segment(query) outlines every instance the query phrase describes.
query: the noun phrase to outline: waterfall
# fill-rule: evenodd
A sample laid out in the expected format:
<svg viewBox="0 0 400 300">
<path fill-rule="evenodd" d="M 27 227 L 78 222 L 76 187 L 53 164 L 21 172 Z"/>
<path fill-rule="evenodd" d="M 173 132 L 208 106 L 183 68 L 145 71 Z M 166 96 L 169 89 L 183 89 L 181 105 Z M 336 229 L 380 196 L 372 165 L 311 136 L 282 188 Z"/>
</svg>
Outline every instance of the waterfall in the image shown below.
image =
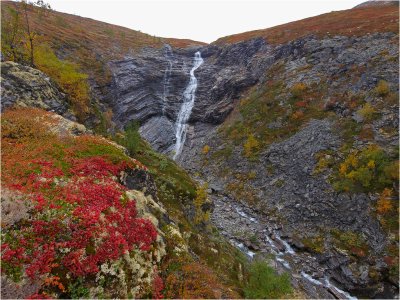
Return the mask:
<svg viewBox="0 0 400 300">
<path fill-rule="evenodd" d="M 195 98 L 195 94 L 197 87 L 197 80 L 193 72 L 204 62 L 199 51 L 195 53 L 194 64 L 190 72 L 190 81 L 183 94 L 183 103 L 180 110 L 176 121 L 175 128 L 176 137 L 175 152 L 173 157 L 174 161 L 181 152 L 186 138 L 187 128 L 187 122 L 189 119 L 192 109 L 194 105 Z"/>
<path fill-rule="evenodd" d="M 172 60 L 173 58 L 172 49 L 170 45 L 166 44 L 165 47 L 164 55 L 168 63 L 164 73 L 163 82 L 163 98 L 162 115 L 165 115 L 167 97 L 169 93 L 169 83 L 172 70 Z"/>
</svg>

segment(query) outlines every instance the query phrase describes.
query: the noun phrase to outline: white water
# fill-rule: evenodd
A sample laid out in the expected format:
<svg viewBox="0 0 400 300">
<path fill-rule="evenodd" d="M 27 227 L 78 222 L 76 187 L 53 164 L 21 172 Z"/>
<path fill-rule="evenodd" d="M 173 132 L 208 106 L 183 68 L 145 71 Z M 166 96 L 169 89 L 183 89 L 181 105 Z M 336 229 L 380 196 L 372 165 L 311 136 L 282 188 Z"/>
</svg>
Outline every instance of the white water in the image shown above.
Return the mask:
<svg viewBox="0 0 400 300">
<path fill-rule="evenodd" d="M 195 53 L 194 64 L 190 72 L 190 81 L 183 94 L 183 103 L 179 112 L 175 127 L 176 138 L 175 151 L 173 158 L 174 160 L 178 157 L 181 152 L 186 138 L 187 128 L 187 121 L 188 121 L 194 105 L 195 98 L 195 94 L 197 87 L 197 80 L 193 72 L 204 62 L 199 51 Z"/>
<path fill-rule="evenodd" d="M 279 235 L 276 235 L 276 239 L 283 243 L 284 246 L 287 253 L 288 252 L 289 254 L 293 254 L 291 255 L 295 254 L 295 252 L 291 246 L 284 240 L 279 237 Z"/>
<path fill-rule="evenodd" d="M 172 49 L 170 45 L 166 44 L 165 46 L 165 50 L 164 55 L 166 57 L 168 64 L 165 70 L 163 80 L 163 101 L 162 114 L 165 115 L 167 97 L 169 93 L 169 83 L 170 77 L 172 70 L 172 64 L 173 66 L 172 60 L 173 58 Z"/>
<path fill-rule="evenodd" d="M 330 283 L 329 278 L 325 277 L 324 279 L 326 287 L 335 289 L 338 292 L 344 295 L 347 299 L 352 300 L 357 300 L 357 298 L 353 296 L 352 296 L 347 292 L 343 290 L 342 290 L 335 286 Z"/>
<path fill-rule="evenodd" d="M 239 243 L 233 240 L 231 240 L 231 244 L 232 243 L 241 250 L 245 252 L 247 256 L 248 255 L 252 259 L 255 254 L 256 253 L 252 251 L 247 248 L 243 243 Z"/>
<path fill-rule="evenodd" d="M 290 264 L 288 262 L 283 259 L 279 257 L 276 257 L 276 260 L 282 264 L 285 268 L 290 269 L 291 269 Z"/>
<path fill-rule="evenodd" d="M 248 219 L 252 222 L 258 223 L 255 218 L 249 216 L 239 208 L 237 206 L 235 209 L 238 214 L 243 217 Z"/>
<path fill-rule="evenodd" d="M 328 277 L 324 277 L 324 282 L 322 282 L 313 278 L 313 277 L 308 274 L 304 272 L 301 272 L 301 274 L 305 279 L 314 284 L 326 287 L 326 288 L 335 290 L 338 294 L 340 294 L 344 296 L 344 298 L 351 300 L 357 300 L 357 298 L 353 296 L 352 296 L 347 292 L 336 287 L 335 285 L 331 284 Z"/>
<path fill-rule="evenodd" d="M 301 274 L 304 278 L 312 283 L 313 283 L 317 285 L 323 285 L 321 281 L 320 283 L 320 281 L 315 279 L 311 276 L 304 272 L 301 272 Z"/>
<path fill-rule="evenodd" d="M 291 263 L 290 263 L 285 259 L 287 254 L 294 258 L 296 254 L 295 250 L 284 240 L 281 238 L 277 232 L 275 232 L 275 239 L 280 241 L 284 245 L 285 249 L 284 252 L 280 251 L 268 234 L 265 234 L 265 239 L 267 243 L 271 246 L 271 251 L 275 256 L 275 260 L 288 270 L 292 269 Z M 337 287 L 330 282 L 328 277 L 324 277 L 321 281 L 313 278 L 312 276 L 308 274 L 301 270 L 300 274 L 304 279 L 315 285 L 322 286 L 328 289 L 335 290 L 343 299 L 356 300 L 358 299 L 347 292 Z M 252 259 L 255 253 L 251 251 L 241 243 L 231 240 L 233 244 L 244 252 Z M 257 219 L 252 217 L 247 214 L 239 207 L 235 207 L 236 212 L 242 217 L 245 217 L 253 222 L 258 223 Z"/>
</svg>

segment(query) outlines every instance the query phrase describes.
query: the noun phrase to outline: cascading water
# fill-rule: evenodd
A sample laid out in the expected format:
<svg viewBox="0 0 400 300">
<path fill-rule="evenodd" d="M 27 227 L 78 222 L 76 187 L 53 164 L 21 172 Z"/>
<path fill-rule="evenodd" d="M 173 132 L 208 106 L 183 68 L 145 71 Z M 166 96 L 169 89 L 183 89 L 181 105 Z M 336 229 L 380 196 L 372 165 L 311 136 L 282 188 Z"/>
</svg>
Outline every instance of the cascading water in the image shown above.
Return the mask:
<svg viewBox="0 0 400 300">
<path fill-rule="evenodd" d="M 165 115 L 167 97 L 169 93 L 169 83 L 172 70 L 173 61 L 173 56 L 172 49 L 170 45 L 166 44 L 164 49 L 164 55 L 168 63 L 164 73 L 163 82 L 163 99 L 162 114 Z"/>
<path fill-rule="evenodd" d="M 270 252 L 275 256 L 275 260 L 281 264 L 285 269 L 291 270 L 290 272 L 294 273 L 298 272 L 295 261 L 297 254 L 295 250 L 291 247 L 289 243 L 282 238 L 276 230 L 270 231 L 273 234 L 274 242 L 266 230 L 263 230 L 266 232 L 264 237 L 267 245 L 270 246 Z M 333 284 L 331 282 L 327 276 L 319 280 L 300 269 L 299 275 L 304 279 L 314 285 L 323 287 L 332 293 L 337 297 L 341 299 L 357 300 L 358 299 L 347 292 L 339 288 Z M 236 205 L 232 205 L 231 208 L 236 211 L 238 215 L 248 220 L 253 224 L 259 224 L 258 218 L 254 215 L 244 212 L 242 208 Z M 230 242 L 245 253 L 252 259 L 256 253 L 252 251 L 241 242 L 234 239 L 230 239 Z M 276 246 L 280 244 L 280 249 Z"/>
<path fill-rule="evenodd" d="M 197 80 L 193 72 L 204 62 L 199 51 L 195 53 L 194 64 L 190 72 L 190 81 L 183 94 L 183 103 L 179 112 L 176 122 L 175 129 L 176 137 L 175 152 L 173 158 L 175 160 L 181 152 L 186 138 L 187 128 L 187 121 L 188 121 L 194 105 L 195 98 L 195 94 L 197 87 Z"/>
</svg>

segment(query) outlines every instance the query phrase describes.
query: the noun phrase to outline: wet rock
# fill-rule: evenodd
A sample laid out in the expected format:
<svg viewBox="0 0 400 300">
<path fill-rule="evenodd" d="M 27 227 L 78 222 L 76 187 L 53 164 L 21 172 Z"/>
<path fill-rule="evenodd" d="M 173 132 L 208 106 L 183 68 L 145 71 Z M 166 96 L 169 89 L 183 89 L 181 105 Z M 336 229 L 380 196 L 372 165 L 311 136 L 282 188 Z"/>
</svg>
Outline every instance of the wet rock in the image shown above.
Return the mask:
<svg viewBox="0 0 400 300">
<path fill-rule="evenodd" d="M 305 249 L 305 245 L 300 241 L 296 239 L 293 239 L 290 243 L 290 245 L 299 250 L 303 250 Z"/>
</svg>

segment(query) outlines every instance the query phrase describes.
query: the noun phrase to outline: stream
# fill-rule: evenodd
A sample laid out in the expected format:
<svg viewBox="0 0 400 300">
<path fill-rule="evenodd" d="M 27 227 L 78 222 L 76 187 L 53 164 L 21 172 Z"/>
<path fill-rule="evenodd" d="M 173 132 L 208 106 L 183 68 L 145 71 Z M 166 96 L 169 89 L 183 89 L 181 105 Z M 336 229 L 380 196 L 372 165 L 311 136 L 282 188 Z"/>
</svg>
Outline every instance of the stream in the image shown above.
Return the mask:
<svg viewBox="0 0 400 300">
<path fill-rule="evenodd" d="M 311 294 L 312 298 L 329 298 L 348 299 L 355 300 L 356 298 L 333 284 L 323 268 L 321 270 L 314 256 L 304 253 L 298 253 L 281 235 L 279 229 L 275 226 L 269 224 L 249 208 L 237 202 L 234 202 L 222 196 L 223 197 L 213 197 L 215 208 L 211 220 L 229 240 L 231 244 L 239 249 L 252 259 L 260 252 L 271 254 L 273 255 L 276 269 L 281 272 L 288 271 L 291 275 L 292 279 L 301 287 L 308 292 L 312 290 Z M 242 236 L 254 233 L 257 237 L 261 245 L 259 249 L 251 243 L 250 243 Z M 314 274 L 316 269 L 318 274 Z"/>
</svg>

